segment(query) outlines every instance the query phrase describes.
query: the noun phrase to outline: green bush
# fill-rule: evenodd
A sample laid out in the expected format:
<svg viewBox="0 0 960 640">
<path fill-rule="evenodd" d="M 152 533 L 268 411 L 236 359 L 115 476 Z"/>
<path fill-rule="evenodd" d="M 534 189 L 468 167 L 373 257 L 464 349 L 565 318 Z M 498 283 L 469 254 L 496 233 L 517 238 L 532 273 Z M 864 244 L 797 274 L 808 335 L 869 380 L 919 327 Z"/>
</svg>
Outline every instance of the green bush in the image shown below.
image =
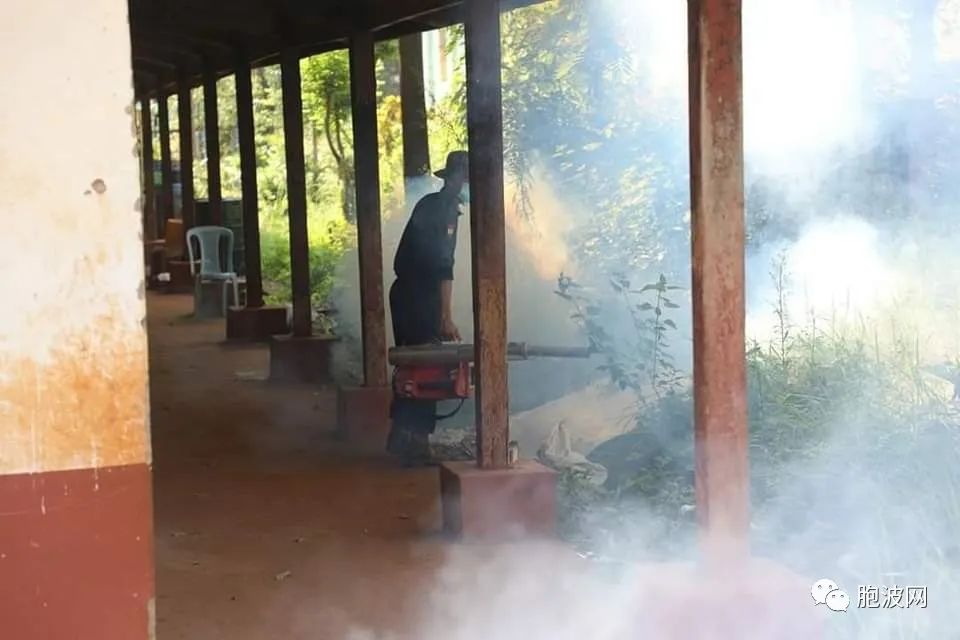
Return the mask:
<svg viewBox="0 0 960 640">
<path fill-rule="evenodd" d="M 882 334 L 880 327 L 895 326 L 895 322 L 825 322 L 812 319 L 793 326 L 783 314 L 771 340 L 750 343 L 747 354 L 753 546 L 756 553 L 777 557 L 802 571 L 828 575 L 842 584 L 936 584 L 946 598 L 960 598 L 960 545 L 954 541 L 960 526 L 960 412 L 951 400 L 950 381 L 928 374 L 921 361 L 916 337 L 905 333 Z M 597 539 L 597 528 L 635 530 L 655 522 L 661 538 L 644 542 L 659 552 L 686 551 L 676 541 L 696 531 L 688 507 L 693 504 L 693 404 L 690 382 L 656 394 L 658 379 L 651 379 L 651 324 L 636 323 L 647 331 L 639 342 L 644 347 L 607 354 L 604 370 L 618 385 L 624 382 L 649 399 L 639 402 L 635 429 L 597 447 L 588 458 L 607 467 L 610 477 L 604 491 L 593 495 L 576 486 L 577 478 L 565 478 L 561 495 L 569 535 Z M 610 350 L 622 344 L 603 332 L 602 320 L 585 313 L 587 331 L 602 334 L 596 342 Z M 930 638 L 934 621 L 891 637 Z M 636 507 L 644 521 L 628 521 L 628 506 Z M 852 628 L 851 633 L 873 633 L 872 629 Z M 601 512 L 612 514 L 606 521 L 594 516 Z"/>
<path fill-rule="evenodd" d="M 308 223 L 309 230 L 311 302 L 315 309 L 328 305 L 338 263 L 353 241 L 354 229 L 340 217 L 320 218 L 314 216 Z M 264 284 L 267 300 L 272 304 L 287 304 L 292 301 L 289 233 L 286 219 L 275 216 L 265 216 L 261 226 L 261 255 Z"/>
</svg>

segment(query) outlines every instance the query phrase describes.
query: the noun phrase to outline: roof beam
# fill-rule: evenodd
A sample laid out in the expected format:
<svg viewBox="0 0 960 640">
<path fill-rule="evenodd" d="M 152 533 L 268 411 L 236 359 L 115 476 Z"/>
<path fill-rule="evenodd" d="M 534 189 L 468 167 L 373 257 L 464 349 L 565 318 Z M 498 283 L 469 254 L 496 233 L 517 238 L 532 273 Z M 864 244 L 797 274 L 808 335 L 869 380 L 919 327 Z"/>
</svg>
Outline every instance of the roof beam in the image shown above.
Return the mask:
<svg viewBox="0 0 960 640">
<path fill-rule="evenodd" d="M 154 25 L 177 32 L 184 29 L 201 32 L 207 31 L 246 34 L 257 36 L 275 33 L 277 29 L 273 11 L 258 1 L 234 0 L 226 3 L 188 0 L 165 0 L 161 2 L 140 0 L 131 4 L 131 22 L 140 25 Z"/>
<path fill-rule="evenodd" d="M 131 32 L 134 43 L 145 41 L 154 46 L 161 46 L 178 50 L 195 55 L 211 52 L 229 53 L 233 50 L 237 35 L 221 31 L 198 31 L 177 26 L 171 28 L 167 25 L 154 23 L 144 28 L 134 28 Z"/>
<path fill-rule="evenodd" d="M 281 51 L 285 49 L 304 57 L 346 47 L 351 34 L 361 31 L 373 31 L 377 40 L 387 40 L 410 34 L 449 26 L 463 22 L 463 0 L 131 0 L 131 32 L 134 56 L 150 64 L 175 65 L 189 70 L 189 81 L 194 87 L 198 82 L 205 61 L 221 76 L 232 73 L 236 65 L 236 50 L 243 50 L 253 67 L 279 63 Z M 500 0 L 502 12 L 537 3 L 542 0 Z"/>
<path fill-rule="evenodd" d="M 158 40 L 154 40 L 147 38 L 142 38 L 133 40 L 133 49 L 136 56 L 142 51 L 145 56 L 174 61 L 182 65 L 185 62 L 195 63 L 199 64 L 202 60 L 202 53 L 195 48 L 182 46 Z"/>
<path fill-rule="evenodd" d="M 148 55 L 138 54 L 134 54 L 133 59 L 135 64 L 139 63 L 151 67 L 172 70 L 177 68 L 176 64 L 169 61 L 156 58 Z"/>
</svg>

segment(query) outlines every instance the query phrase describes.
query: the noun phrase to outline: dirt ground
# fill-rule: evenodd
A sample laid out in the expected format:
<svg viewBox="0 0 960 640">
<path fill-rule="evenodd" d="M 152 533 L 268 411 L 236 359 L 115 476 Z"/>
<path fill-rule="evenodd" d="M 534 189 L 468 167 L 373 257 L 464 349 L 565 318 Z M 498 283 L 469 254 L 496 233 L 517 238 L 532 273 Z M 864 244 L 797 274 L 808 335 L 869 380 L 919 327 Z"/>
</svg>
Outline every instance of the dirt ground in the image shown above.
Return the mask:
<svg viewBox="0 0 960 640">
<path fill-rule="evenodd" d="M 151 294 L 148 300 L 156 531 L 157 629 L 158 639 L 242 640 L 266 638 L 338 640 L 361 628 L 380 637 L 421 638 L 425 615 L 435 615 L 428 603 L 436 598 L 441 572 L 454 554 L 495 557 L 502 549 L 466 549 L 441 537 L 437 470 L 404 470 L 388 460 L 354 454 L 334 438 L 335 390 L 276 386 L 263 380 L 269 366 L 265 346 L 229 346 L 223 343 L 223 322 L 191 320 L 192 297 Z M 549 555 L 569 557 L 570 553 L 558 548 Z M 503 564 L 505 573 L 515 571 L 510 562 Z"/>
<path fill-rule="evenodd" d="M 809 601 L 809 583 L 770 565 L 750 564 L 743 573 L 716 575 L 712 582 L 686 565 L 653 564 L 636 567 L 621 581 L 556 541 L 475 547 L 450 541 L 440 533 L 439 486 L 437 469 L 407 470 L 384 458 L 357 454 L 335 439 L 335 390 L 273 385 L 263 380 L 269 367 L 266 347 L 224 345 L 222 322 L 190 320 L 192 297 L 153 294 L 148 297 L 155 496 L 157 638 L 161 640 L 489 640 L 658 638 L 662 640 L 714 637 L 715 628 L 727 628 L 725 639 L 762 640 L 820 637 Z"/>
</svg>

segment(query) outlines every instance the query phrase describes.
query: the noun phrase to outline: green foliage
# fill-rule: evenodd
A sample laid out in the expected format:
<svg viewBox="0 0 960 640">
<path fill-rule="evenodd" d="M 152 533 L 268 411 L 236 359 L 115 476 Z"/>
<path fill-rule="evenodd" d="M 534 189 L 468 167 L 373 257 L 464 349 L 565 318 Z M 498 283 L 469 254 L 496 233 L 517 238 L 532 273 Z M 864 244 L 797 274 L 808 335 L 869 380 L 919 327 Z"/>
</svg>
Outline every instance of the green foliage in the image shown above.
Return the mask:
<svg viewBox="0 0 960 640">
<path fill-rule="evenodd" d="M 561 535 L 570 538 L 575 538 L 579 536 L 583 528 L 584 520 L 589 517 L 596 504 L 604 498 L 605 494 L 604 490 L 591 484 L 583 471 L 573 468 L 562 471 L 559 475 L 557 488 L 558 500 L 562 506 L 558 514 L 558 529 Z"/>
<path fill-rule="evenodd" d="M 677 119 L 679 111 L 653 99 L 642 97 L 647 79 L 635 69 L 636 45 L 623 39 L 620 28 L 610 18 L 618 13 L 609 1 L 566 0 L 546 2 L 502 15 L 504 140 L 505 168 L 515 187 L 515 204 L 520 213 L 534 216 L 532 190 L 535 176 L 548 180 L 556 195 L 577 212 L 577 224 L 568 238 L 573 258 L 594 268 L 588 278 L 616 272 L 636 273 L 657 268 L 672 279 L 687 267 L 685 257 L 689 240 L 686 189 L 687 156 L 677 132 L 685 129 L 686 123 Z M 464 121 L 464 96 L 457 94 L 445 108 L 456 123 Z"/>
<path fill-rule="evenodd" d="M 463 55 L 463 44 L 464 30 L 461 24 L 445 30 L 446 37 L 445 54 L 453 60 L 453 75 L 451 79 L 452 91 L 428 110 L 429 148 L 432 167 L 440 167 L 444 165 L 447 155 L 450 151 L 468 149 L 466 106 L 465 63 Z"/>
<path fill-rule="evenodd" d="M 310 237 L 310 274 L 312 303 L 315 309 L 324 307 L 328 304 L 338 263 L 346 250 L 354 241 L 352 227 L 337 216 L 328 219 Z M 261 225 L 261 257 L 265 291 L 269 302 L 275 304 L 288 303 L 292 300 L 290 262 L 290 249 L 288 228 L 285 219 L 272 218 Z"/>
<path fill-rule="evenodd" d="M 682 288 L 670 284 L 662 273 L 656 282 L 635 288 L 624 274 L 616 274 L 609 280 L 614 296 L 605 298 L 590 294 L 568 276 L 560 274 L 556 294 L 570 302 L 573 307 L 571 318 L 582 326 L 593 350 L 604 358 L 605 363 L 598 368 L 609 375 L 612 382 L 620 388 L 633 390 L 644 405 L 651 399 L 657 399 L 678 391 L 684 378 L 676 367 L 670 350 L 669 335 L 677 330 L 677 324 L 668 315 L 681 307 L 667 295 Z M 625 337 L 605 326 L 612 314 L 611 305 L 619 306 L 621 312 L 625 311 L 629 327 Z"/>
<path fill-rule="evenodd" d="M 379 169 L 381 193 L 381 209 L 386 215 L 390 215 L 403 205 L 404 192 L 402 124 L 401 101 L 399 95 L 383 95 L 378 106 L 378 130 L 380 145 Z"/>
<path fill-rule="evenodd" d="M 347 250 L 355 245 L 352 129 L 348 55 L 345 51 L 336 51 L 302 60 L 305 162 L 306 160 L 311 292 L 314 308 L 328 306 L 337 264 Z M 264 285 L 269 302 L 280 304 L 291 302 L 289 227 L 288 223 L 285 148 L 280 68 L 273 66 L 254 69 L 252 78 L 257 149 L 257 171 Z M 382 43 L 377 46 L 381 185 L 383 209 L 388 211 L 400 202 L 402 193 L 402 138 L 397 78 L 398 50 L 395 43 Z M 217 83 L 223 197 L 239 198 L 241 194 L 234 80 L 226 77 Z M 206 198 L 206 157 L 202 90 L 196 89 L 192 95 L 195 154 L 195 197 Z"/>
<path fill-rule="evenodd" d="M 502 50 L 504 161 L 508 177 L 516 184 L 515 204 L 521 213 L 534 216 L 532 193 L 535 168 L 542 170 L 560 195 L 583 209 L 585 223 L 571 239 L 579 258 L 602 267 L 615 256 L 628 258 L 620 267 L 642 268 L 663 259 L 665 234 L 682 222 L 685 180 L 675 181 L 665 167 L 675 159 L 655 152 L 663 146 L 664 130 L 672 121 L 652 106 L 630 101 L 644 81 L 633 69 L 630 50 L 618 41 L 603 9 L 583 0 L 556 0 L 505 13 L 502 17 Z M 460 58 L 453 81 L 454 92 L 430 111 L 431 159 L 436 166 L 448 150 L 466 147 L 466 101 L 463 62 Z M 462 27 L 448 30 L 450 54 L 462 52 Z"/>
<path fill-rule="evenodd" d="M 503 18 L 503 87 L 505 146 L 505 166 L 517 184 L 517 203 L 521 211 L 532 214 L 530 195 L 533 163 L 539 154 L 550 156 L 563 147 L 581 148 L 596 141 L 596 132 L 591 128 L 587 70 L 583 62 L 587 43 L 586 14 L 579 0 L 564 2 L 552 2 L 505 14 Z"/>
<path fill-rule="evenodd" d="M 341 188 L 339 202 L 343 217 L 350 222 L 355 220 L 354 172 L 351 97 L 349 79 L 349 59 L 347 51 L 341 50 L 306 58 L 302 63 L 303 102 L 305 110 L 305 121 L 309 123 L 312 135 L 314 168 L 310 185 L 313 197 L 317 198 L 321 187 L 322 169 L 320 153 L 315 144 L 319 136 L 325 141 L 330 163 L 322 168 L 332 170 Z"/>
<path fill-rule="evenodd" d="M 258 186 L 260 205 L 262 267 L 267 298 L 271 303 L 282 304 L 291 302 L 289 227 L 287 213 L 286 169 L 280 73 L 279 66 L 255 69 L 253 81 L 257 141 Z M 352 241 L 353 231 L 343 215 L 343 186 L 339 179 L 334 161 L 326 147 L 311 110 L 317 106 L 316 95 L 307 90 L 308 83 L 305 79 L 304 95 L 305 151 L 308 197 L 308 232 L 309 236 L 311 297 L 314 309 L 326 306 L 333 286 L 337 263 Z M 302 62 L 305 78 L 315 57 Z M 327 65 L 336 68 L 337 56 L 331 55 Z"/>
<path fill-rule="evenodd" d="M 903 331 L 881 342 L 878 323 L 825 323 L 812 316 L 796 324 L 786 314 L 784 300 L 790 279 L 780 259 L 770 274 L 779 293 L 774 304 L 775 330 L 770 340 L 751 342 L 745 355 L 748 375 L 749 431 L 754 548 L 761 554 L 777 556 L 805 571 L 827 572 L 842 584 L 882 584 L 885 573 L 906 572 L 913 584 L 935 584 L 951 597 L 960 597 L 960 546 L 953 542 L 960 520 L 960 411 L 951 401 L 950 380 L 957 371 L 947 366 L 941 379 L 927 374 L 921 365 L 916 337 Z M 618 515 L 639 504 L 646 522 L 652 518 L 669 539 L 644 542 L 662 552 L 677 551 L 673 537 L 693 535 L 694 523 L 689 510 L 693 502 L 693 397 L 687 385 L 640 404 L 634 429 L 597 447 L 588 458 L 608 468 L 608 486 L 598 495 L 576 487 L 562 491 L 563 508 L 572 514 L 567 533 L 574 537 L 632 525 Z M 651 384 L 633 372 L 644 369 L 630 360 L 650 363 L 658 313 L 643 326 L 648 335 L 645 349 L 605 355 L 610 379 L 635 390 Z M 597 316 L 587 312 L 586 328 L 594 334 L 609 330 Z M 901 630 L 902 638 L 929 638 L 930 627 Z M 663 279 L 643 289 L 659 296 L 669 288 Z M 564 291 L 583 313 L 582 297 L 572 297 L 570 285 Z M 615 289 L 629 290 L 629 283 L 617 279 Z M 607 514 L 598 525 L 596 514 Z"/>
</svg>

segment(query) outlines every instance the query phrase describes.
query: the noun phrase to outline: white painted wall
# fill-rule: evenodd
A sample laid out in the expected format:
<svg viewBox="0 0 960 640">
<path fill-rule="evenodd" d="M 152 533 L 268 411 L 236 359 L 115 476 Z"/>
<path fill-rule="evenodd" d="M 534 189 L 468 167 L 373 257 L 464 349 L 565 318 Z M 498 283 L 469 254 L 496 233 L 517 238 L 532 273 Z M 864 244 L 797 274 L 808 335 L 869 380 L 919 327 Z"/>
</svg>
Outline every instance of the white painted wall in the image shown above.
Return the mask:
<svg viewBox="0 0 960 640">
<path fill-rule="evenodd" d="M 126 0 L 32 0 L 28 2 L 0 1 L 0 24 L 7 25 L 0 42 L 0 72 L 5 88 L 0 104 L 0 427 L 0 475 L 139 463 L 149 460 L 146 341 L 145 337 L 139 176 L 133 112 L 132 74 Z"/>
</svg>

